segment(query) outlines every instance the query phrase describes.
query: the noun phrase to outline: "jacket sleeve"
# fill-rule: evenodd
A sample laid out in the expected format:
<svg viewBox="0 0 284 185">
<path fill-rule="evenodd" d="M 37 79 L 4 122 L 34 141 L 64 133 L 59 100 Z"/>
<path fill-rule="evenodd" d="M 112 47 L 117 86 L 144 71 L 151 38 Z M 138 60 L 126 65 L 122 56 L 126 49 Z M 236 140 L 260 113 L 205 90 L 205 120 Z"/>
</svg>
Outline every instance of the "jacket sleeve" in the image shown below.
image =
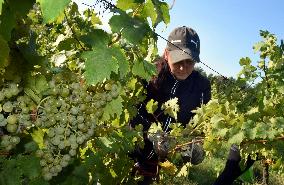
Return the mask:
<svg viewBox="0 0 284 185">
<path fill-rule="evenodd" d="M 226 165 L 224 169 L 221 174 L 220 174 L 216 180 L 213 185 L 231 185 L 234 181 L 236 179 L 240 176 L 241 172 L 241 170 L 239 166 L 239 161 L 229 160 L 227 160 Z"/>
</svg>

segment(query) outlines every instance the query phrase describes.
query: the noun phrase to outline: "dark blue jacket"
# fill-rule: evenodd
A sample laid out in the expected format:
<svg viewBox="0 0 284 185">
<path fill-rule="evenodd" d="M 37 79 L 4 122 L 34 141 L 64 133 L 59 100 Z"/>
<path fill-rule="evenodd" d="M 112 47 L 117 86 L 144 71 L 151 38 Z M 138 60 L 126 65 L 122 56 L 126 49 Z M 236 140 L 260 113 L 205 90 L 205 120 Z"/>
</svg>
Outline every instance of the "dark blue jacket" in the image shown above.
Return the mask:
<svg viewBox="0 0 284 185">
<path fill-rule="evenodd" d="M 148 101 L 152 99 L 158 102 L 159 107 L 154 114 L 161 124 L 164 131 L 169 131 L 169 125 L 175 122 L 181 123 L 185 126 L 190 120 L 194 115 L 191 111 L 199 107 L 202 103 L 206 104 L 210 100 L 211 96 L 211 88 L 209 80 L 198 72 L 194 71 L 184 80 L 178 80 L 169 72 L 166 73 L 164 78 L 157 89 L 153 83 L 149 83 L 147 86 L 147 97 L 145 103 L 141 104 L 138 110 L 138 114 L 136 118 L 130 122 L 132 126 L 142 123 L 144 127 L 144 130 L 148 130 L 150 126 L 151 122 L 156 122 L 155 118 L 150 114 L 148 114 L 145 107 Z M 163 114 L 161 108 L 160 110 L 161 105 L 172 98 L 176 97 L 178 98 L 178 102 L 180 109 L 177 115 L 177 120 L 169 116 Z"/>
</svg>

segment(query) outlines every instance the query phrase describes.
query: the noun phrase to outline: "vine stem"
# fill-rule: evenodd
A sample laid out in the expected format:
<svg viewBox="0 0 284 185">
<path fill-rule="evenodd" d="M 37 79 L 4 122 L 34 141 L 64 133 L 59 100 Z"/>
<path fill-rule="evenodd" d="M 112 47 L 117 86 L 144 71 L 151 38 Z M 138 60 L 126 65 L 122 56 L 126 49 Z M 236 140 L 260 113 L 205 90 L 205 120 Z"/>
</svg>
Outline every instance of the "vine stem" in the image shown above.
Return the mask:
<svg viewBox="0 0 284 185">
<path fill-rule="evenodd" d="M 0 151 L 0 156 L 7 156 L 11 154 L 7 151 Z"/>
<path fill-rule="evenodd" d="M 241 145 L 251 144 L 256 143 L 264 143 L 273 141 L 278 140 L 284 140 L 284 136 L 280 136 L 282 137 L 278 137 L 272 140 L 263 140 L 265 139 L 261 140 L 250 140 L 242 142 Z"/>
<path fill-rule="evenodd" d="M 65 9 L 64 11 L 64 15 L 66 19 L 66 21 L 71 30 L 72 34 L 74 38 L 79 44 L 81 48 L 85 51 L 87 51 L 87 49 L 85 48 L 77 37 L 77 36 L 73 28 L 72 27 L 72 26 L 68 18 Z"/>
<path fill-rule="evenodd" d="M 52 97 L 50 96 L 48 96 L 46 97 L 40 101 L 38 105 L 37 106 L 37 111 L 41 106 L 41 104 L 46 100 Z"/>
<path fill-rule="evenodd" d="M 192 141 L 177 145 L 176 146 L 175 148 L 170 151 L 170 153 L 181 148 L 181 147 L 192 144 L 193 143 L 203 143 L 204 139 L 200 139 L 198 140 Z M 242 142 L 241 145 L 247 144 L 258 143 L 262 143 L 269 142 L 269 140 L 248 140 L 250 141 Z M 278 137 L 273 140 L 284 140 L 284 136 L 280 137 Z"/>
</svg>

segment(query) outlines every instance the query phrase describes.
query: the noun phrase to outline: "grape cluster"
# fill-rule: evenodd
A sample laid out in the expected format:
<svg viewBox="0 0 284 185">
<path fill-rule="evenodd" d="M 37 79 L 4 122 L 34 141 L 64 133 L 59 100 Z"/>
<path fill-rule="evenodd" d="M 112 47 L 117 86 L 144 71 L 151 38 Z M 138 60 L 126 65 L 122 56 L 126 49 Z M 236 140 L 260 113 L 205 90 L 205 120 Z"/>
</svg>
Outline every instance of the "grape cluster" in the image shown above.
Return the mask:
<svg viewBox="0 0 284 185">
<path fill-rule="evenodd" d="M 64 80 L 59 76 L 55 75 L 48 83 L 48 88 L 40 94 L 36 94 L 33 90 L 26 91 L 27 87 L 21 88 L 18 84 L 12 83 L 8 83 L 7 88 L 2 88 L 0 96 L 0 128 L 4 128 L 5 132 L 1 138 L 1 148 L 8 151 L 14 148 L 20 141 L 19 133 L 25 130 L 29 131 L 30 128 L 35 127 L 44 131 L 43 144 L 35 153 L 40 159 L 40 164 L 42 167 L 42 174 L 45 180 L 50 180 L 53 176 L 57 176 L 70 162 L 74 156 L 78 155 L 79 147 L 91 139 L 94 134 L 96 125 L 99 123 L 104 111 L 103 110 L 107 103 L 116 98 L 119 94 L 119 86 L 113 82 L 108 82 L 97 86 L 92 90 L 77 78 L 70 80 Z M 40 100 L 35 103 L 34 96 Z"/>
<path fill-rule="evenodd" d="M 5 148 L 6 151 L 8 151 L 15 147 L 20 141 L 20 138 L 17 136 L 4 135 L 3 137 L 2 135 L 1 146 Z"/>
<path fill-rule="evenodd" d="M 33 126 L 31 122 L 29 112 L 35 105 L 31 99 L 27 95 L 19 96 L 22 91 L 18 84 L 12 82 L 8 83 L 7 81 L 6 87 L 2 88 L 0 95 L 0 123 L 1 131 L 3 128 L 7 132 L 0 134 L 2 135 L 1 140 L 1 148 L 4 148 L 4 150 L 8 151 L 12 149 L 20 142 L 20 138 L 16 135 L 20 132 L 25 128 Z"/>
<path fill-rule="evenodd" d="M 36 152 L 36 156 L 40 158 L 41 158 L 40 163 L 40 164 L 43 168 L 42 169 L 42 175 L 45 180 L 51 180 L 53 176 L 57 176 L 62 170 L 62 168 L 67 166 L 69 163 L 71 159 L 71 156 L 68 154 L 63 154 L 65 155 L 59 154 L 58 153 L 55 157 L 52 153 L 48 152 L 44 152 L 43 150 L 39 150 Z"/>
<path fill-rule="evenodd" d="M 118 86 L 115 84 L 105 84 L 103 90 L 92 92 L 88 91 L 86 86 L 80 82 L 64 83 L 57 83 L 54 79 L 48 83 L 50 88 L 46 94 L 46 98 L 42 102 L 38 109 L 36 119 L 34 123 L 37 127 L 47 129 L 46 135 L 44 138 L 44 149 L 38 150 L 39 156 L 41 159 L 41 164 L 43 168 L 42 173 L 45 180 L 49 180 L 54 176 L 55 176 L 61 171 L 63 167 L 67 166 L 71 158 L 76 155 L 80 146 L 90 139 L 94 134 L 94 129 L 99 121 L 103 113 L 103 109 L 105 104 L 118 96 Z M 42 155 L 39 153 L 45 153 Z"/>
</svg>

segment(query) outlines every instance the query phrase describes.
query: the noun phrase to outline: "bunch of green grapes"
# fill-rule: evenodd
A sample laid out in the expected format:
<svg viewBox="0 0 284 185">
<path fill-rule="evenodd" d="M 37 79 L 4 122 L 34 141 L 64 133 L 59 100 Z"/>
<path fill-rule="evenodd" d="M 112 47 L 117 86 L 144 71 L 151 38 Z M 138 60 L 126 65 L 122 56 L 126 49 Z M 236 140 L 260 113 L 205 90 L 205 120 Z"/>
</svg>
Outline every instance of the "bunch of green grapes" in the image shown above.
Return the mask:
<svg viewBox="0 0 284 185">
<path fill-rule="evenodd" d="M 40 163 L 40 164 L 42 167 L 42 175 L 45 180 L 51 180 L 53 176 L 57 176 L 62 170 L 62 168 L 67 166 L 69 163 L 71 159 L 71 156 L 68 154 L 63 154 L 65 155 L 58 153 L 60 154 L 55 155 L 52 153 L 48 151 L 47 152 L 43 150 L 39 150 L 36 152 L 36 156 L 40 158 L 41 158 Z"/>
<path fill-rule="evenodd" d="M 2 133 L 2 134 L 0 147 L 5 150 L 8 151 L 14 148 L 20 141 L 20 138 L 16 135 L 21 132 L 25 127 L 31 127 L 32 123 L 30 119 L 30 109 L 36 105 L 32 101 L 27 95 L 20 96 L 23 92 L 19 86 L 19 85 L 12 82 L 11 83 L 7 82 L 5 87 L 1 89 L 0 98 L 0 129 L 6 131 Z"/>
<path fill-rule="evenodd" d="M 49 180 L 54 176 L 56 176 L 69 164 L 70 160 L 78 154 L 79 148 L 92 138 L 96 125 L 99 123 L 104 111 L 103 110 L 107 103 L 116 98 L 119 94 L 119 85 L 111 81 L 101 84 L 96 86 L 94 91 L 89 91 L 87 86 L 77 78 L 70 80 L 63 80 L 58 76 L 54 76 L 52 80 L 48 82 L 48 89 L 40 94 L 35 95 L 41 98 L 39 104 L 34 101 L 34 98 L 29 96 L 18 84 L 12 83 L 8 83 L 7 88 L 2 88 L 0 96 L 0 128 L 4 130 L 4 134 L 1 134 L 1 149 L 8 151 L 14 148 L 21 141 L 18 135 L 25 130 L 29 132 L 30 128 L 37 127 L 44 130 L 45 134 L 43 139 L 44 146 L 35 153 L 40 159 L 40 163 L 42 167 L 42 174 L 45 180 Z"/>
<path fill-rule="evenodd" d="M 94 136 L 94 130 L 103 113 L 103 109 L 107 103 L 118 96 L 118 85 L 114 84 L 105 84 L 103 90 L 92 92 L 88 91 L 86 85 L 80 82 L 64 83 L 61 82 L 57 83 L 55 79 L 49 82 L 49 89 L 44 99 L 37 110 L 37 116 L 34 122 L 36 126 L 47 130 L 44 139 L 44 148 L 37 151 L 38 155 L 41 160 L 41 164 L 43 168 L 42 173 L 45 180 L 49 180 L 54 176 L 55 176 L 61 171 L 63 167 L 67 166 L 71 158 L 77 155 L 80 147 Z"/>
</svg>

